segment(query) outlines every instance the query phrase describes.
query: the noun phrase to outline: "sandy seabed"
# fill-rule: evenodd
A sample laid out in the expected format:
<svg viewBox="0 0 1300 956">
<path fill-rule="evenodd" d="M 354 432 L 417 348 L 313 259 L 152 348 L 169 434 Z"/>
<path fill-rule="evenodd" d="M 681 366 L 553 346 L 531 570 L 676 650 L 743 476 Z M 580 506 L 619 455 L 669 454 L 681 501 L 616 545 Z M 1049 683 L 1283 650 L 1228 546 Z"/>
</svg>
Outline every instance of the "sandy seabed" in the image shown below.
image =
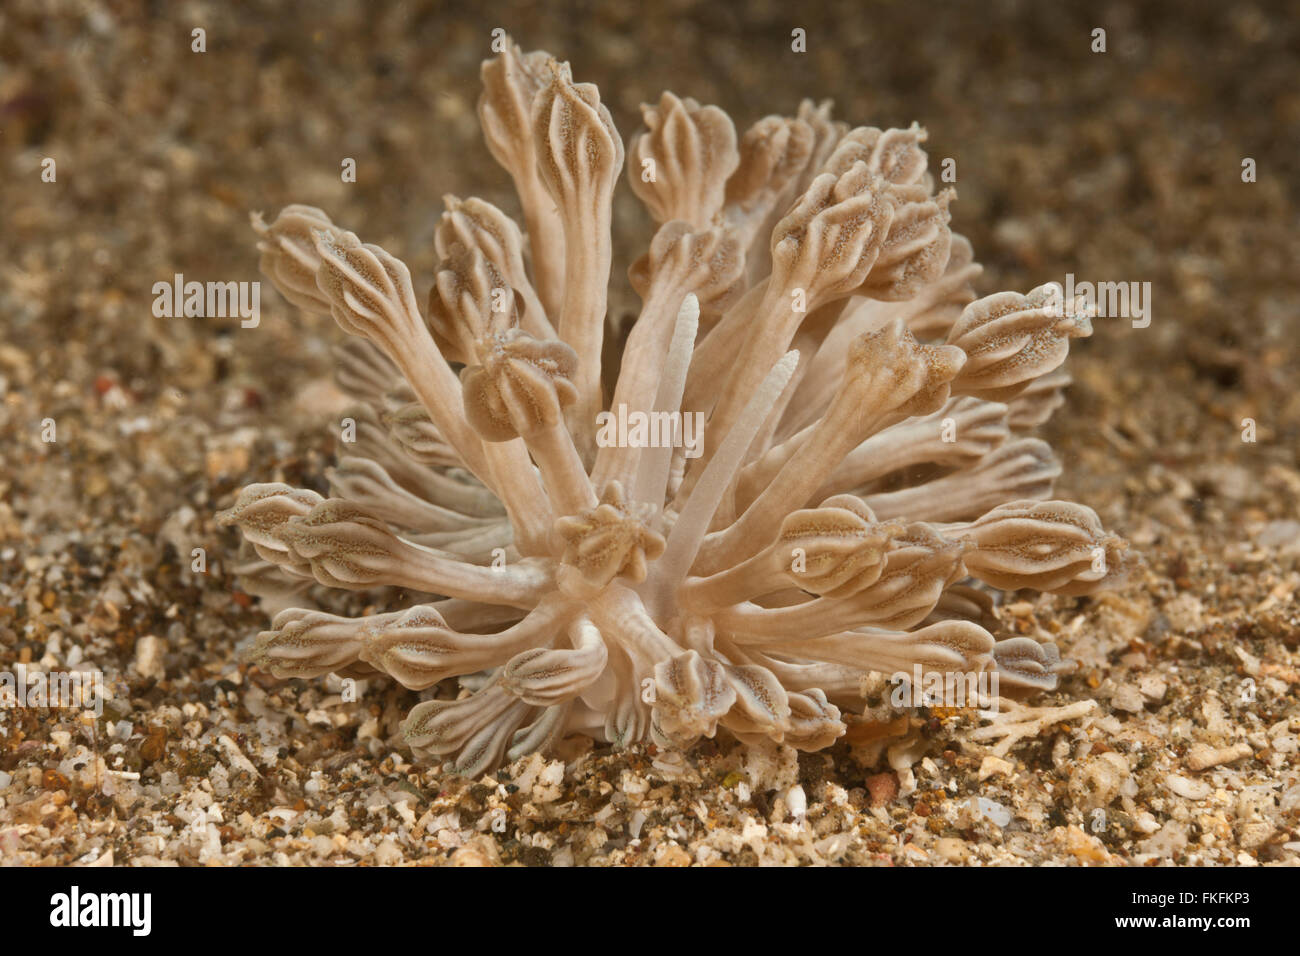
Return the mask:
<svg viewBox="0 0 1300 956">
<path fill-rule="evenodd" d="M 1300 18 L 1293 4 L 1112 4 L 1096 15 L 1040 4 L 821 3 L 792 25 L 786 3 L 588 6 L 544 12 L 526 2 L 460 10 L 412 3 L 376 14 L 370 4 L 188 5 L 159 14 L 148 4 L 11 0 L 0 15 L 0 669 L 101 670 L 110 695 L 99 720 L 68 711 L 0 709 L 0 861 L 9 864 L 944 864 L 1290 865 L 1300 861 L 1300 611 L 1300 425 L 1296 170 L 1300 149 Z M 372 679 L 347 703 L 336 680 L 282 683 L 240 662 L 238 652 L 267 617 L 227 572 L 238 538 L 212 521 L 245 483 L 275 480 L 323 491 L 341 412 L 328 350 L 342 333 L 266 292 L 256 330 L 229 319 L 155 318 L 155 282 L 257 279 L 249 212 L 309 202 L 429 275 L 441 194 L 478 195 L 514 210 L 507 177 L 490 161 L 475 120 L 479 64 L 495 27 L 571 61 L 578 79 L 596 81 L 624 135 L 664 87 L 726 108 L 739 124 L 830 96 L 840 118 L 883 126 L 924 123 L 931 157 L 957 160 L 954 222 L 986 267 L 980 294 L 1056 281 L 1150 281 L 1151 325 L 1105 320 L 1069 356 L 1075 384 L 1045 433 L 1065 465 L 1058 495 L 1090 505 L 1146 559 L 1128 589 L 1094 598 L 1012 596 L 998 611 L 1003 634 L 1050 635 L 1079 666 L 1056 691 L 991 723 L 970 710 L 893 712 L 882 691 L 836 747 L 815 755 L 710 742 L 684 756 L 643 747 L 620 753 L 581 737 L 474 781 L 411 764 L 396 728 L 418 695 Z M 622 269 L 651 233 L 645 213 L 624 189 L 614 215 Z M 621 280 L 611 303 L 620 316 L 636 301 Z M 808 53 L 789 52 L 791 26 L 808 30 Z M 1108 52 L 1089 51 L 1094 27 L 1108 29 Z M 341 182 L 341 158 L 357 159 L 357 183 Z M 206 574 L 191 573 L 193 548 L 209 556 Z M 207 52 L 191 51 L 193 28 L 206 29 Z M 1255 159 L 1257 181 L 1242 182 L 1243 159 Z"/>
</svg>

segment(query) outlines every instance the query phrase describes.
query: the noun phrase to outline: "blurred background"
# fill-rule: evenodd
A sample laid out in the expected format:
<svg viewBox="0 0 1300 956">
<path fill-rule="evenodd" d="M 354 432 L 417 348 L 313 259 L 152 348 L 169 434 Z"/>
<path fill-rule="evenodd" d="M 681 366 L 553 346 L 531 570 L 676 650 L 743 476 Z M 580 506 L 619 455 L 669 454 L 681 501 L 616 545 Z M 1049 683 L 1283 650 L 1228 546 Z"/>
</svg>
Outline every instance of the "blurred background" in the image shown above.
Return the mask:
<svg viewBox="0 0 1300 956">
<path fill-rule="evenodd" d="M 1079 385 L 1057 429 L 1113 428 L 1109 462 L 1093 463 L 1096 480 L 1131 475 L 1126 456 L 1230 455 L 1254 472 L 1265 447 L 1242 460 L 1238 422 L 1253 416 L 1273 449 L 1296 445 L 1297 217 L 1295 194 L 1300 148 L 1300 3 L 922 3 L 918 2 L 728 3 L 155 3 L 10 1 L 0 13 L 0 317 L 7 482 L 29 490 L 30 470 L 14 466 L 32 454 L 30 419 L 67 415 L 67 427 L 99 431 L 111 484 L 137 509 L 185 483 L 192 453 L 150 458 L 142 447 L 160 429 L 91 425 L 99 412 L 224 422 L 250 404 L 248 423 L 294 425 L 294 397 L 329 369 L 324 344 L 339 333 L 307 322 L 266 286 L 261 329 L 242 331 L 234 320 L 155 319 L 151 285 L 178 272 L 198 281 L 258 278 L 248 212 L 307 202 L 406 260 L 427 290 L 434 261 L 431 238 L 444 193 L 475 194 L 514 210 L 508 179 L 483 147 L 475 116 L 479 69 L 495 27 L 571 62 L 576 79 L 596 82 L 625 138 L 639 126 L 639 106 L 669 89 L 727 109 L 741 129 L 767 113 L 791 113 L 803 97 L 834 99 L 836 115 L 852 124 L 927 126 L 932 162 L 956 160 L 955 229 L 969 236 L 986 271 L 980 291 L 1021 290 L 1074 273 L 1078 279 L 1152 282 L 1153 323 L 1143 331 L 1109 320 L 1071 358 Z M 622 271 L 649 238 L 649 219 L 625 188 L 619 204 L 615 307 L 635 306 Z M 70 466 L 91 448 L 54 453 L 55 480 L 39 481 L 46 495 L 82 498 L 93 475 Z M 175 439 L 202 450 L 205 428 L 197 423 Z M 341 182 L 342 158 L 357 160 L 357 182 Z M 807 32 L 807 53 L 791 52 L 791 30 Z M 57 161 L 57 183 L 40 181 L 45 157 Z M 1245 157 L 1256 160 L 1258 182 L 1240 180 Z M 1096 27 L 1106 29 L 1107 53 L 1091 52 Z M 191 51 L 194 28 L 206 30 L 206 53 Z"/>
</svg>

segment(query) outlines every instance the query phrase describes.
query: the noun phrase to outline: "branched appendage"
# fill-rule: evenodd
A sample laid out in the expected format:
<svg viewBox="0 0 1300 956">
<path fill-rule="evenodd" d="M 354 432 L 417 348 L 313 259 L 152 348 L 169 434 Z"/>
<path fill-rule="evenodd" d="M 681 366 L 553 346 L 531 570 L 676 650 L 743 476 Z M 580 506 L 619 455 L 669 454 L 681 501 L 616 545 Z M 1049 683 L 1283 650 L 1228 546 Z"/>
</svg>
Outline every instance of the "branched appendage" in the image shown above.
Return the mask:
<svg viewBox="0 0 1300 956">
<path fill-rule="evenodd" d="M 994 756 L 1005 757 L 1021 740 L 1038 736 L 1052 726 L 1085 717 L 1097 708 L 1096 700 L 1087 699 L 1056 707 L 1030 707 L 1013 700 L 1003 698 L 995 710 L 981 711 L 981 716 L 988 718 L 990 723 L 972 730 L 969 735 L 971 740 L 978 742 L 999 741 L 989 748 Z"/>
<path fill-rule="evenodd" d="M 935 193 L 920 128 L 884 130 L 832 121 L 829 104 L 803 103 L 795 117 L 765 117 L 740 136 L 724 111 L 664 92 L 627 148 L 629 182 L 658 224 L 648 250 L 628 270 L 643 307 L 628 339 L 612 394 L 602 393 L 601 360 L 612 252 L 611 197 L 625 159 L 624 145 L 594 85 L 574 82 L 569 65 L 513 46 L 485 64 L 479 113 L 490 151 L 516 182 L 526 229 L 486 201 L 449 197 L 434 240 L 440 264 L 423 301 L 403 263 L 305 206 L 289 206 L 270 224 L 255 215 L 262 270 L 296 307 L 331 316 L 353 338 L 339 349 L 339 385 L 356 400 L 357 444 L 329 473 L 330 496 L 273 483 L 248 486 L 219 517 L 246 537 L 245 570 L 267 594 L 307 596 L 314 587 L 413 591 L 414 604 L 352 619 L 304 607 L 282 611 L 252 645 L 251 660 L 282 678 L 377 672 L 433 696 L 413 709 L 403 729 L 413 752 L 473 775 L 581 730 L 623 747 L 645 740 L 677 748 L 716 734 L 816 751 L 838 739 L 870 673 L 999 673 L 1003 693 L 1021 697 L 1053 688 L 1067 664 L 1054 646 L 1022 637 L 994 638 L 996 591 L 1028 588 L 1074 596 L 1117 584 L 1133 560 L 1086 506 L 1048 499 L 1059 467 L 1033 432 L 1061 403 L 1069 341 L 1090 334 L 1089 316 L 1069 311 L 1056 286 L 977 299 L 970 285 L 980 272 L 968 243 L 949 229 L 951 190 Z M 1017 738 L 1087 711 L 1084 703 L 1052 711 L 1021 710 L 973 733 L 1005 752 Z"/>
</svg>

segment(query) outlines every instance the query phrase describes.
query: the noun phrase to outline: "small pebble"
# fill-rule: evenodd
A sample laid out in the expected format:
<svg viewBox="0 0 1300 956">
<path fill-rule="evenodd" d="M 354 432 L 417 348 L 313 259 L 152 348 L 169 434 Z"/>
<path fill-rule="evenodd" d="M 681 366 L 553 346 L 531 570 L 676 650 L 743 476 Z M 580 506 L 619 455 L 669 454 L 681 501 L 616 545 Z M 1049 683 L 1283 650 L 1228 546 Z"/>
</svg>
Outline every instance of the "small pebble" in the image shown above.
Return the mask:
<svg viewBox="0 0 1300 956">
<path fill-rule="evenodd" d="M 1014 764 L 1007 760 L 988 754 L 982 761 L 978 773 L 978 781 L 983 782 L 994 776 L 1001 775 L 1010 776 L 1014 771 Z"/>
<path fill-rule="evenodd" d="M 1193 780 L 1178 774 L 1170 774 L 1165 777 L 1165 782 L 1170 791 L 1181 797 L 1193 800 L 1203 800 L 1213 792 L 1213 788 L 1207 783 L 1203 781 Z"/>
<path fill-rule="evenodd" d="M 939 855 L 950 862 L 960 864 L 969 862 L 971 858 L 971 853 L 965 841 L 954 837 L 943 837 L 936 841 L 935 848 Z"/>
<path fill-rule="evenodd" d="M 157 636 L 147 635 L 140 638 L 136 644 L 136 653 L 135 657 L 136 669 L 141 676 L 162 680 L 165 676 L 164 657 L 167 649 L 166 642 Z"/>
<path fill-rule="evenodd" d="M 1201 744 L 1196 745 L 1191 748 L 1186 759 L 1186 766 L 1193 771 L 1199 771 L 1223 764 L 1232 762 L 1253 755 L 1253 750 L 1249 744 L 1243 742 L 1232 746 L 1216 748 Z"/>
<path fill-rule="evenodd" d="M 865 785 L 870 797 L 871 806 L 876 807 L 886 806 L 894 800 L 898 793 L 898 782 L 895 773 L 882 773 L 869 776 L 865 779 Z"/>
</svg>

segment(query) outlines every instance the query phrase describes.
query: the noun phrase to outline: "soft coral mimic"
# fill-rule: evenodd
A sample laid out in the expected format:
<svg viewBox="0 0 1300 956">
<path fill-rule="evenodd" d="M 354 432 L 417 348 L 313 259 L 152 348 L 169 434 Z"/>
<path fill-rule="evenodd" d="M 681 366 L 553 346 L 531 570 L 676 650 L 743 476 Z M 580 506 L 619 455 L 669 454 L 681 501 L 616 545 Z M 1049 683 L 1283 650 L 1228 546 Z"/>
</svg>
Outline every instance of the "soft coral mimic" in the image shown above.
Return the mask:
<svg viewBox="0 0 1300 956">
<path fill-rule="evenodd" d="M 471 775 L 581 730 L 621 746 L 645 740 L 676 748 L 718 732 L 815 751 L 835 741 L 870 672 L 977 672 L 996 667 L 1004 691 L 1051 689 L 1062 665 L 1055 647 L 1024 638 L 994 640 L 993 588 L 1084 594 L 1117 581 L 1128 559 L 1088 507 L 1047 499 L 1059 470 L 1045 443 L 1029 434 L 1060 405 L 1069 339 L 1090 334 L 1088 315 L 1073 311 L 1054 286 L 975 299 L 972 249 L 948 227 L 952 190 L 934 191 L 920 129 L 850 128 L 807 101 L 794 117 L 767 116 L 739 137 L 725 112 L 665 92 L 626 149 L 629 184 L 659 225 L 648 250 L 628 271 L 643 304 L 615 366 L 601 374 L 612 254 L 611 201 L 626 151 L 595 86 L 572 82 L 569 65 L 513 47 L 483 65 L 479 114 L 489 148 L 516 183 L 527 231 L 487 201 L 449 197 L 435 240 L 441 264 L 423 311 L 406 265 L 307 206 L 289 206 L 269 225 L 255 216 L 263 271 L 295 306 L 332 316 L 353 338 L 339 350 L 339 384 L 357 400 L 358 440 L 330 475 L 332 498 L 280 484 L 250 485 L 224 515 L 256 553 L 241 569 L 249 579 L 353 589 L 402 588 L 422 603 L 358 619 L 298 608 L 283 610 L 254 644 L 253 660 L 284 678 L 380 672 L 415 690 L 449 682 L 410 713 L 403 730 L 413 751 Z M 688 458 L 680 442 L 600 441 L 599 412 L 621 407 L 679 427 L 684 414 L 704 415 L 703 444 Z"/>
</svg>

